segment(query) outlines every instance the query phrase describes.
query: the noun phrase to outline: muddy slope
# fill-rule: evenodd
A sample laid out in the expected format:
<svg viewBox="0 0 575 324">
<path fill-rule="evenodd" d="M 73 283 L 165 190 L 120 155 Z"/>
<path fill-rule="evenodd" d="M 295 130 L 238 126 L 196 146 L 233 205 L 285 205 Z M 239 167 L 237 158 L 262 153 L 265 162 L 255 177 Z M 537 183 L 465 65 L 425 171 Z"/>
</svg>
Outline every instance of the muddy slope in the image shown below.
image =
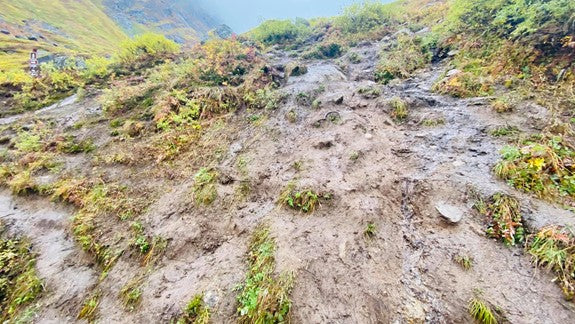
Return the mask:
<svg viewBox="0 0 575 324">
<path fill-rule="evenodd" d="M 472 209 L 475 193 L 487 195 L 500 191 L 520 197 L 530 226 L 537 227 L 552 223 L 575 224 L 572 213 L 521 194 L 494 178 L 491 171 L 503 142 L 488 135 L 489 129 L 506 124 L 516 126 L 526 132 L 537 132 L 547 113 L 537 105 L 525 104 L 517 114 L 502 117 L 492 112 L 484 99 L 461 100 L 435 95 L 429 89 L 446 67 L 436 66 L 417 77 L 393 86 L 381 86 L 369 81 L 378 45 L 370 45 L 356 49 L 364 58 L 361 64 L 351 65 L 344 72 L 335 61 L 312 62 L 306 75 L 291 78 L 281 90 L 290 98 L 264 122 L 234 133 L 232 143 L 217 169 L 221 176 L 234 180 L 218 185 L 218 200 L 210 207 L 196 207 L 190 194 L 193 178 L 183 179 L 182 184 L 166 190 L 164 195 L 153 204 L 145 216 L 146 227 L 169 240 L 169 249 L 157 268 L 145 273 L 128 259 L 121 259 L 100 286 L 103 292 L 100 310 L 100 323 L 166 322 L 173 318 L 193 295 L 204 291 L 216 324 L 235 322 L 235 286 L 243 280 L 246 269 L 244 257 L 251 232 L 262 221 L 270 224 L 278 245 L 276 256 L 279 271 L 292 271 L 295 275 L 292 321 L 298 323 L 470 323 L 466 305 L 477 289 L 513 323 L 570 323 L 575 316 L 573 304 L 563 300 L 561 291 L 552 281 L 552 275 L 536 270 L 519 248 L 509 248 L 485 236 L 485 220 Z M 18 202 L 16 211 L 12 198 L 5 194 L 0 197 L 2 217 L 8 219 L 12 229 L 32 237 L 40 257 L 38 269 L 49 285 L 37 322 L 75 322 L 78 301 L 66 305 L 68 300 L 82 299 L 96 278 L 69 237 L 67 213 L 41 202 Z M 289 182 L 334 196 L 313 214 L 305 215 L 278 206 L 277 199 Z M 145 276 L 142 304 L 137 312 L 125 312 L 119 304 L 118 293 L 124 284 L 139 275 Z M 390 117 L 389 98 L 400 96 L 410 104 L 410 116 L 405 123 L 396 123 Z M 435 209 L 440 201 L 458 207 L 465 214 L 458 224 L 448 224 Z M 475 260 L 473 270 L 465 271 L 452 260 L 456 255 L 469 255 Z M 247 199 L 238 199 L 236 193 L 245 177 L 250 180 L 252 190 Z M 363 232 L 369 221 L 377 226 L 376 238 L 366 241 Z M 300 100 L 302 91 L 318 98 L 319 108 Z M 358 93 L 359 88 L 380 89 L 380 96 L 367 97 Z M 424 125 L 423 120 L 440 119 L 445 123 L 431 127 Z M 273 59 L 282 64 L 288 58 L 281 56 Z M 235 118 L 247 118 L 241 111 Z"/>
</svg>

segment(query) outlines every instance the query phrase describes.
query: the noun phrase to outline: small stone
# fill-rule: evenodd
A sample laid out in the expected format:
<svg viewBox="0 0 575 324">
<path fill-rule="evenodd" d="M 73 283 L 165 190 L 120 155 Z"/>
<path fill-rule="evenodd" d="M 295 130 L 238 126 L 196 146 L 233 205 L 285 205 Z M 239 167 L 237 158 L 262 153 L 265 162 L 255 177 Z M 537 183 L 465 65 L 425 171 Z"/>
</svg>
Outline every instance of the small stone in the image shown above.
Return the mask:
<svg viewBox="0 0 575 324">
<path fill-rule="evenodd" d="M 369 140 L 373 138 L 373 135 L 369 133 L 366 133 L 365 136 L 365 138 Z"/>
<path fill-rule="evenodd" d="M 446 75 L 447 77 L 451 77 L 460 73 L 461 73 L 461 71 L 457 69 L 453 69 L 449 71 L 448 71 Z"/>
<path fill-rule="evenodd" d="M 455 161 L 451 164 L 455 167 L 460 167 L 465 165 L 465 162 L 458 160 L 456 161 Z"/>
<path fill-rule="evenodd" d="M 336 105 L 340 105 L 342 104 L 344 100 L 344 96 L 340 96 L 339 98 L 334 101 L 334 102 Z"/>
<path fill-rule="evenodd" d="M 0 29 L 0 33 L 8 35 L 10 34 L 10 31 L 3 29 L 1 31 Z"/>
<path fill-rule="evenodd" d="M 31 41 L 38 41 L 38 37 L 34 35 L 30 35 L 26 37 L 28 38 L 27 39 Z"/>
<path fill-rule="evenodd" d="M 463 217 L 463 213 L 464 213 L 462 209 L 456 206 L 451 205 L 444 202 L 438 202 L 435 206 L 436 209 L 444 219 L 450 223 L 455 224 L 459 223 L 462 219 Z"/>
<path fill-rule="evenodd" d="M 453 50 L 449 51 L 447 55 L 450 57 L 452 57 L 456 55 L 461 51 L 458 50 Z"/>
</svg>

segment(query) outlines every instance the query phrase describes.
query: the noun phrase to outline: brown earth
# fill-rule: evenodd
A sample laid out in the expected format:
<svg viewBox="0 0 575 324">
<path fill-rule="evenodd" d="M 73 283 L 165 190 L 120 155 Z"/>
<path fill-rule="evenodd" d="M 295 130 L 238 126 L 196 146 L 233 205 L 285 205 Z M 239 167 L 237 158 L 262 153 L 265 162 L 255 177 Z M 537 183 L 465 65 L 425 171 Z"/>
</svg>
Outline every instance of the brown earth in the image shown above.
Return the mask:
<svg viewBox="0 0 575 324">
<path fill-rule="evenodd" d="M 245 252 L 252 231 L 261 222 L 269 223 L 278 246 L 276 254 L 277 270 L 295 273 L 292 315 L 293 323 L 470 323 L 466 305 L 478 288 L 486 300 L 499 307 L 510 323 L 571 323 L 575 317 L 575 305 L 564 300 L 551 274 L 535 269 L 521 248 L 510 248 L 485 236 L 486 220 L 472 209 L 475 194 L 486 196 L 502 191 L 520 199 L 528 227 L 537 228 L 550 224 L 575 224 L 573 213 L 516 191 L 494 177 L 491 170 L 505 141 L 488 135 L 497 126 L 513 125 L 525 132 L 536 132 L 543 127 L 550 112 L 532 103 L 523 103 L 516 113 L 504 115 L 494 113 L 485 98 L 455 99 L 431 93 L 430 86 L 447 67 L 440 64 L 412 79 L 390 86 L 377 85 L 365 76 L 372 75 L 377 44 L 356 48 L 364 62 L 341 69 L 341 62 L 321 61 L 310 63 L 308 74 L 291 78 L 281 89 L 290 99 L 257 125 L 229 128 L 228 149 L 215 167 L 224 181 L 218 184 L 218 199 L 209 207 L 196 207 L 191 194 L 193 172 L 182 175 L 176 185 L 156 184 L 163 189 L 142 219 L 146 228 L 170 241 L 165 257 L 148 273 L 129 257 L 121 258 L 98 288 L 103 291 L 99 323 L 169 322 L 193 295 L 204 291 L 206 302 L 212 307 L 214 323 L 236 322 L 235 288 L 243 279 L 246 272 Z M 30 236 L 39 255 L 38 271 L 48 284 L 36 318 L 37 323 L 73 322 L 82 301 L 99 278 L 70 236 L 68 224 L 71 213 L 38 199 L 14 200 L 5 193 L 0 196 L 0 210 L 13 231 Z M 282 208 L 276 200 L 291 180 L 300 187 L 330 193 L 334 196 L 310 216 Z M 142 303 L 136 312 L 125 312 L 118 299 L 119 290 L 136 275 L 145 277 Z M 75 116 L 81 107 L 96 105 L 93 97 L 41 113 L 44 119 Z M 396 95 L 409 102 L 409 117 L 405 123 L 395 123 L 390 117 L 389 100 Z M 445 221 L 436 210 L 437 202 L 446 202 L 464 211 L 463 219 L 455 225 Z M 296 100 L 299 92 L 315 92 L 321 102 L 317 110 Z M 473 257 L 473 269 L 465 272 L 453 259 L 459 254 Z M 252 189 L 246 201 L 237 198 L 242 179 L 249 179 Z M 368 87 L 381 90 L 381 96 L 366 99 L 357 90 Z M 363 233 L 369 221 L 377 226 L 376 238 L 367 241 Z M 137 172 L 122 167 L 108 172 L 137 178 Z M 248 113 L 241 112 L 229 117 L 228 125 L 245 120 Z M 443 119 L 446 123 L 431 127 L 422 122 L 429 119 Z M 271 59 L 280 64 L 290 60 L 281 54 Z M 101 134 L 96 144 L 103 147 L 109 139 Z M 69 164 L 80 168 L 88 162 L 80 160 Z M 294 162 L 301 162 L 301 171 L 294 167 Z M 93 108 L 91 119 L 101 112 Z M 97 137 L 97 127 L 88 132 Z"/>
</svg>

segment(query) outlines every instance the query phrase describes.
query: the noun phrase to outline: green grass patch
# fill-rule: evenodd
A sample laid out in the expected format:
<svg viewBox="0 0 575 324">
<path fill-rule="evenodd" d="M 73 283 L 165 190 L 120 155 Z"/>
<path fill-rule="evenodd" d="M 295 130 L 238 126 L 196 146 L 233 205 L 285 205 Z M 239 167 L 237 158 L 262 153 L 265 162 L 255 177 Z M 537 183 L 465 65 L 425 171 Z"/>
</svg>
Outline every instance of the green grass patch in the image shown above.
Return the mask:
<svg viewBox="0 0 575 324">
<path fill-rule="evenodd" d="M 529 237 L 527 244 L 527 251 L 533 258 L 533 262 L 538 266 L 543 267 L 555 273 L 557 277 L 555 281 L 560 285 L 567 299 L 572 301 L 575 297 L 575 233 L 573 228 L 551 226 L 544 228 L 536 234 Z"/>
<path fill-rule="evenodd" d="M 572 167 L 572 162 L 575 157 L 575 152 L 571 147 L 562 137 L 557 136 L 550 138 L 537 138 L 524 141 L 518 146 L 513 145 L 504 147 L 501 151 L 502 160 L 496 166 L 494 170 L 497 176 L 506 181 L 512 186 L 520 190 L 533 193 L 540 197 L 560 202 L 573 207 L 575 195 L 575 178 Z"/>
<path fill-rule="evenodd" d="M 6 238 L 2 237 L 0 240 L 0 321 L 3 323 L 10 323 L 15 322 L 19 317 L 40 296 L 44 289 L 42 282 L 38 277 L 35 268 L 35 255 L 31 251 L 31 244 L 25 240 L 20 238 Z"/>
<path fill-rule="evenodd" d="M 271 237 L 269 228 L 263 226 L 259 226 L 254 233 L 249 247 L 248 258 L 248 271 L 245 281 L 239 288 L 239 295 L 237 296 L 238 306 L 239 323 L 288 323 L 291 306 L 290 293 L 293 286 L 293 275 L 285 273 L 279 276 L 275 275 L 275 260 L 274 256 L 276 247 L 275 240 Z"/>
</svg>

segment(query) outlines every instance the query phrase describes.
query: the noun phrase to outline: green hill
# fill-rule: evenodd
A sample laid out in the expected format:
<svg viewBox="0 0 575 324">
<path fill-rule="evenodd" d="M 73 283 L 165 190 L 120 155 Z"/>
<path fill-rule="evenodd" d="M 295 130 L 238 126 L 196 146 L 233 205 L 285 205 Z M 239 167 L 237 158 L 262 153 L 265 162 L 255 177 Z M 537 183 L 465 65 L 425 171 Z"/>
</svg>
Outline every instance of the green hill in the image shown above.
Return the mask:
<svg viewBox="0 0 575 324">
<path fill-rule="evenodd" d="M 8 69 L 19 66 L 25 62 L 29 51 L 33 48 L 37 48 L 52 52 L 77 53 L 92 53 L 105 54 L 116 48 L 127 36 L 113 20 L 108 17 L 99 1 L 81 0 L 69 2 L 59 1 L 42 1 L 24 0 L 16 2 L 7 0 L 0 0 L 1 11 L 0 16 L 0 27 L 11 34 L 0 34 L 0 42 L 2 49 L 0 53 L 0 69 Z"/>
</svg>

